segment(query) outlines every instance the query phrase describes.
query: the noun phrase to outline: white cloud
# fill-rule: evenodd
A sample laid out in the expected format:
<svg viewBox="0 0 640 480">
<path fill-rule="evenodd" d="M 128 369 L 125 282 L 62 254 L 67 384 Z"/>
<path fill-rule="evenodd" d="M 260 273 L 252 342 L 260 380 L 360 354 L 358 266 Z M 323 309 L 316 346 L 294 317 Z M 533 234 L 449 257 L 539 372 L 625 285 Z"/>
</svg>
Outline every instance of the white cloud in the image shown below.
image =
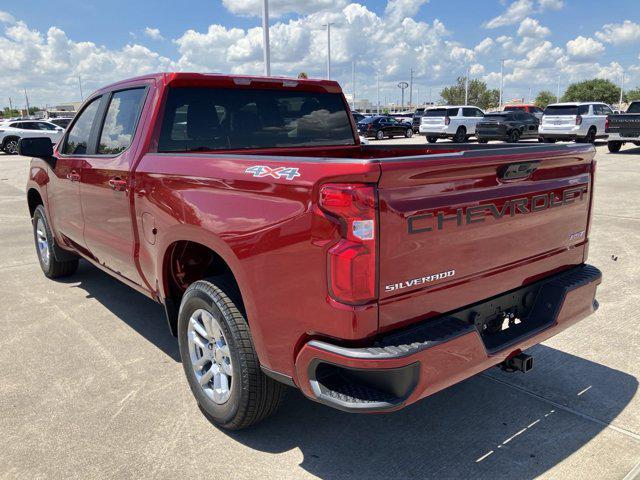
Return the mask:
<svg viewBox="0 0 640 480">
<path fill-rule="evenodd" d="M 600 40 L 607 43 L 611 43 L 615 45 L 622 45 L 640 41 L 640 25 L 629 20 L 625 20 L 622 24 L 608 24 L 604 25 L 602 31 L 596 32 L 596 37 Z"/>
<path fill-rule="evenodd" d="M 480 64 L 474 64 L 470 67 L 469 71 L 471 75 L 475 75 L 475 76 L 483 74 L 485 70 L 484 66 Z"/>
<path fill-rule="evenodd" d="M 306 15 L 322 11 L 335 11 L 342 8 L 347 4 L 347 0 L 269 0 L 269 16 L 277 17 L 289 13 L 293 13 Z M 222 0 L 223 5 L 232 13 L 240 15 L 262 17 L 263 0 Z"/>
<path fill-rule="evenodd" d="M 517 32 L 518 35 L 522 37 L 535 38 L 542 38 L 550 35 L 551 34 L 550 30 L 546 27 L 540 25 L 539 21 L 528 17 L 521 22 Z"/>
<path fill-rule="evenodd" d="M 385 16 L 391 19 L 396 19 L 400 21 L 415 16 L 423 5 L 427 3 L 430 0 L 389 0 L 385 9 Z"/>
<path fill-rule="evenodd" d="M 10 14 L 9 13 L 4 11 L 0 11 L 0 23 L 14 23 L 15 21 L 14 17 Z"/>
<path fill-rule="evenodd" d="M 157 28 L 146 27 L 143 32 L 145 36 L 153 40 L 159 41 L 164 40 L 164 38 L 161 34 L 160 30 Z"/>
<path fill-rule="evenodd" d="M 484 28 L 492 29 L 509 25 L 513 25 L 519 23 L 533 13 L 540 13 L 547 10 L 558 10 L 564 7 L 564 0 L 537 0 L 537 3 L 532 0 L 516 0 L 508 6 L 505 12 L 500 15 L 495 17 L 484 24 Z"/>
<path fill-rule="evenodd" d="M 474 47 L 474 51 L 478 54 L 487 54 L 492 49 L 495 44 L 494 40 L 492 38 L 486 37 Z"/>
<path fill-rule="evenodd" d="M 579 35 L 577 38 L 569 41 L 566 45 L 567 53 L 572 57 L 579 60 L 592 60 L 598 57 L 604 53 L 605 49 L 603 44 L 592 38 L 587 38 Z"/>
<path fill-rule="evenodd" d="M 563 8 L 564 6 L 564 1 L 562 0 L 538 0 L 539 4 L 541 10 L 559 10 Z"/>
<path fill-rule="evenodd" d="M 533 0 L 517 0 L 510 4 L 506 11 L 502 14 L 493 18 L 485 24 L 485 28 L 492 29 L 508 25 L 516 24 L 524 19 L 533 10 L 534 6 Z"/>
</svg>

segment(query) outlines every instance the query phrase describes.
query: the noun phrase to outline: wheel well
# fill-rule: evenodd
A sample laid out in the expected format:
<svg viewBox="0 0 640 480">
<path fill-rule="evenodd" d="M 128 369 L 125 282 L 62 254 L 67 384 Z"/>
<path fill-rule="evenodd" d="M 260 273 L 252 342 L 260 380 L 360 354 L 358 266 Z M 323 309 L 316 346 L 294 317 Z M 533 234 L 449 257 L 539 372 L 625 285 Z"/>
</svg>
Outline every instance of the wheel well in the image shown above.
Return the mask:
<svg viewBox="0 0 640 480">
<path fill-rule="evenodd" d="M 38 205 L 42 205 L 44 204 L 40 194 L 37 190 L 32 188 L 31 190 L 30 188 L 27 195 L 28 205 L 31 217 L 33 216 Z"/>
<path fill-rule="evenodd" d="M 9 135 L 9 136 L 4 137 L 2 145 L 4 146 L 10 140 L 14 139 L 19 140 L 20 138 L 20 137 L 13 135 Z"/>
<path fill-rule="evenodd" d="M 170 245 L 165 254 L 163 264 L 163 279 L 165 287 L 165 308 L 171 332 L 176 336 L 178 311 L 183 294 L 191 283 L 210 277 L 225 276 L 225 283 L 232 285 L 230 292 L 226 292 L 234 301 L 241 312 L 246 316 L 244 306 L 236 279 L 227 263 L 215 251 L 204 245 L 190 241 L 177 241 Z"/>
</svg>

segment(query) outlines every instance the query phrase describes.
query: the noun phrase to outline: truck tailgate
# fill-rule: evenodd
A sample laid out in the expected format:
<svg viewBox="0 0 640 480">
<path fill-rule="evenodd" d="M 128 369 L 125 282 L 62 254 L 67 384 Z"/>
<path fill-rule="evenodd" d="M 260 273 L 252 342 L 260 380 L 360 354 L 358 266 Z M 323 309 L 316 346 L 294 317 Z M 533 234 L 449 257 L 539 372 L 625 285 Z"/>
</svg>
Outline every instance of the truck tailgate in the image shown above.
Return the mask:
<svg viewBox="0 0 640 480">
<path fill-rule="evenodd" d="M 594 150 L 591 146 L 532 146 L 480 150 L 436 155 L 382 160 L 379 185 L 380 229 L 379 263 L 380 329 L 384 330 L 456 309 L 527 284 L 558 271 L 582 263 L 586 253 L 588 226 L 591 200 Z"/>
</svg>

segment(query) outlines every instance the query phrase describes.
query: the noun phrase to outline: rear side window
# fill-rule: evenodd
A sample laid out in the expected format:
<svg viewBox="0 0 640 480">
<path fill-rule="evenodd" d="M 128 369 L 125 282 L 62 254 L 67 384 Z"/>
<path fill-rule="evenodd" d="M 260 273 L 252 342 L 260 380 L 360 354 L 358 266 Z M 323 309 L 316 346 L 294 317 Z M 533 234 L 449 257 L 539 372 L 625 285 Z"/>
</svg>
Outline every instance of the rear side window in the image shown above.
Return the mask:
<svg viewBox="0 0 640 480">
<path fill-rule="evenodd" d="M 447 109 L 447 116 L 451 117 L 455 117 L 458 116 L 459 109 L 457 108 L 451 108 Z"/>
<path fill-rule="evenodd" d="M 305 146 L 340 145 L 354 145 L 355 141 L 347 110 L 340 94 L 320 92 L 303 92 L 261 89 L 181 88 L 171 88 L 167 97 L 158 150 L 162 152 Z"/>
<path fill-rule="evenodd" d="M 48 123 L 43 122 L 39 122 L 37 123 L 39 131 L 40 130 L 50 130 L 54 131 L 56 130 L 56 126 Z"/>
<path fill-rule="evenodd" d="M 109 154 L 113 155 L 121 153 L 129 147 L 132 141 L 136 126 L 144 99 L 145 92 L 144 88 L 133 89 L 116 92 L 112 95 L 105 119 L 98 147 L 98 154 Z"/>
<path fill-rule="evenodd" d="M 476 116 L 475 109 L 471 108 L 463 108 L 463 116 L 466 117 L 474 117 Z"/>
<path fill-rule="evenodd" d="M 77 119 L 69 131 L 62 153 L 71 155 L 75 154 L 78 155 L 86 154 L 92 127 L 100 102 L 101 97 L 98 97 L 86 106 Z"/>
<path fill-rule="evenodd" d="M 627 112 L 628 113 L 640 113 L 640 102 L 634 102 L 628 107 Z"/>
</svg>

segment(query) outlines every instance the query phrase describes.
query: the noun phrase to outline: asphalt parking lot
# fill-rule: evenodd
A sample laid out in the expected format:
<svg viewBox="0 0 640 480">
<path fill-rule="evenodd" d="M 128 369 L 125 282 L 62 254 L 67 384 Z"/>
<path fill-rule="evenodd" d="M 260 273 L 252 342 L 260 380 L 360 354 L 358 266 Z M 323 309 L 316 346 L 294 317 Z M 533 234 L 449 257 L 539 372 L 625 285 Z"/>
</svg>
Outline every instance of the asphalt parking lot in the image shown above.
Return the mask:
<svg viewBox="0 0 640 480">
<path fill-rule="evenodd" d="M 572 328 L 530 351 L 536 360 L 533 372 L 506 374 L 494 368 L 396 413 L 364 416 L 343 413 L 307 400 L 299 392 L 291 391 L 279 413 L 250 430 L 232 433 L 216 429 L 201 415 L 185 381 L 176 343 L 166 328 L 161 307 L 84 262 L 75 276 L 63 281 L 46 281 L 37 262 L 24 191 L 28 159 L 0 154 L 0 292 L 3 307 L 0 322 L 0 478 L 36 479 L 43 478 L 324 478 L 490 478 L 630 479 L 640 475 L 640 396 L 638 390 L 640 343 L 640 260 L 640 148 L 628 145 L 618 154 L 609 154 L 605 146 L 599 144 L 594 216 L 591 231 L 590 262 L 602 270 L 605 278 L 598 292 L 600 311 Z M 423 137 L 416 137 L 378 142 L 426 143 Z"/>
</svg>

